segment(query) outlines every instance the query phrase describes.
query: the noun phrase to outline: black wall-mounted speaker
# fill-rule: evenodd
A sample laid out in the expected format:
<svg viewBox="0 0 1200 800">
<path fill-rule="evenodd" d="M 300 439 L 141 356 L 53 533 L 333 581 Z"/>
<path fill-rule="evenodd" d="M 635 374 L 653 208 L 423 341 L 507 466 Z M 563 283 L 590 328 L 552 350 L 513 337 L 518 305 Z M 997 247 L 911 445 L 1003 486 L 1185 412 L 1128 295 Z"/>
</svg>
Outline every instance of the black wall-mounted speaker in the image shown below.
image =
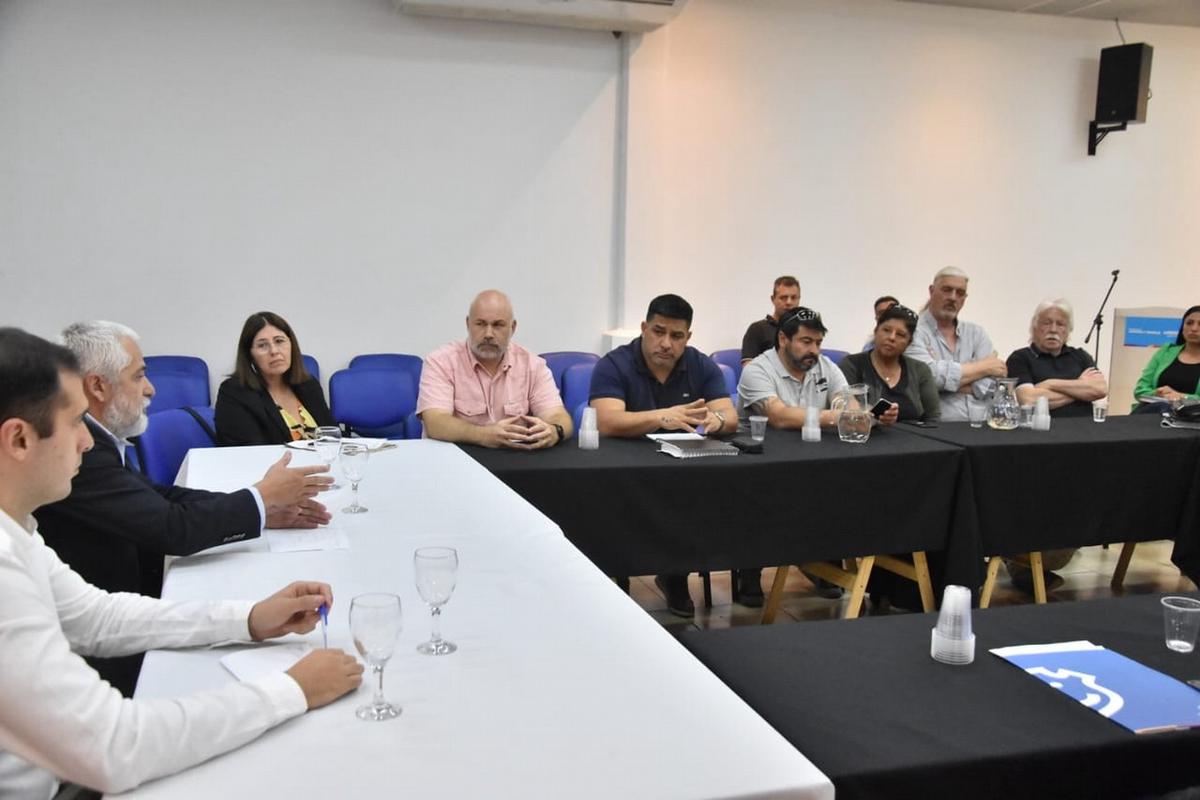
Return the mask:
<svg viewBox="0 0 1200 800">
<path fill-rule="evenodd" d="M 1148 94 L 1153 47 L 1142 43 L 1103 48 L 1101 52 L 1095 118 L 1096 123 L 1146 122 Z"/>
</svg>

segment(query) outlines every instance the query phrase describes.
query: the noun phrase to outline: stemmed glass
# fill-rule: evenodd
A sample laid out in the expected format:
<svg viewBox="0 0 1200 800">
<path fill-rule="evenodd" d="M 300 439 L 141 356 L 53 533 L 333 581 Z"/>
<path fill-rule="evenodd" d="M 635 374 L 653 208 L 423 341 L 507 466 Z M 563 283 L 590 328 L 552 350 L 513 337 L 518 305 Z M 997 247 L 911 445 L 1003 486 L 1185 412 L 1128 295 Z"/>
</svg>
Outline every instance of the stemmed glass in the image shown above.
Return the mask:
<svg viewBox="0 0 1200 800">
<path fill-rule="evenodd" d="M 394 594 L 378 593 L 370 593 L 353 597 L 350 609 L 350 625 L 355 647 L 377 678 L 376 687 L 372 702 L 356 709 L 356 715 L 360 720 L 381 721 L 394 718 L 401 714 L 401 708 L 386 702 L 383 691 L 383 671 L 393 652 L 402 629 L 401 599 Z"/>
<path fill-rule="evenodd" d="M 428 547 L 417 549 L 413 555 L 416 587 L 424 602 L 431 607 L 432 625 L 431 639 L 418 645 L 416 649 L 422 654 L 443 655 L 455 652 L 458 648 L 455 644 L 441 638 L 439 621 L 442 607 L 449 599 L 455 587 L 459 556 L 453 547 Z"/>
<path fill-rule="evenodd" d="M 368 508 L 359 504 L 358 497 L 358 486 L 363 477 L 369 457 L 369 449 L 364 445 L 349 443 L 342 443 L 340 451 L 340 463 L 344 474 L 351 483 L 353 495 L 353 501 L 351 505 L 343 509 L 343 513 L 354 514 L 367 512 Z"/>
<path fill-rule="evenodd" d="M 342 434 L 340 428 L 336 426 L 318 426 L 314 434 L 314 447 L 321 461 L 332 469 L 334 462 L 338 459 L 342 441 Z M 336 482 L 327 488 L 331 490 L 341 489 L 343 487 Z"/>
</svg>

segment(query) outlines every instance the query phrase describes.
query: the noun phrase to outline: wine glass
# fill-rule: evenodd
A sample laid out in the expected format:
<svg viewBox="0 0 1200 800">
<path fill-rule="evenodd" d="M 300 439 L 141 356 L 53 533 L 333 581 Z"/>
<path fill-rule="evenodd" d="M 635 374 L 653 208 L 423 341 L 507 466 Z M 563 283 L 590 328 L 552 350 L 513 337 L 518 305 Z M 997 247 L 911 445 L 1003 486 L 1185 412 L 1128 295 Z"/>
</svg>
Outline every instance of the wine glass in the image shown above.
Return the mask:
<svg viewBox="0 0 1200 800">
<path fill-rule="evenodd" d="M 367 512 L 368 508 L 359 504 L 358 497 L 358 486 L 363 476 L 369 457 L 369 449 L 364 445 L 346 442 L 340 446 L 340 463 L 344 474 L 351 483 L 353 496 L 353 501 L 351 505 L 343 509 L 343 513 L 354 514 Z"/>
<path fill-rule="evenodd" d="M 320 459 L 324 464 L 330 467 L 332 472 L 333 463 L 338 459 L 342 441 L 342 434 L 340 428 L 336 426 L 320 426 L 315 429 L 314 438 L 314 448 Z M 336 482 L 327 488 L 331 490 L 341 489 L 343 487 Z"/>
<path fill-rule="evenodd" d="M 350 627 L 355 646 L 378 680 L 372 702 L 356 709 L 356 715 L 360 720 L 381 721 L 394 718 L 401 714 L 401 708 L 386 702 L 383 691 L 383 671 L 393 652 L 402 629 L 401 599 L 394 594 L 380 593 L 368 593 L 353 598 L 350 609 Z"/>
<path fill-rule="evenodd" d="M 424 602 L 431 608 L 432 624 L 431 640 L 417 645 L 417 652 L 430 655 L 443 655 L 455 652 L 458 648 L 455 644 L 441 638 L 439 621 L 442 607 L 449 599 L 455 587 L 459 556 L 453 547 L 428 547 L 416 549 L 413 556 L 416 587 Z"/>
</svg>

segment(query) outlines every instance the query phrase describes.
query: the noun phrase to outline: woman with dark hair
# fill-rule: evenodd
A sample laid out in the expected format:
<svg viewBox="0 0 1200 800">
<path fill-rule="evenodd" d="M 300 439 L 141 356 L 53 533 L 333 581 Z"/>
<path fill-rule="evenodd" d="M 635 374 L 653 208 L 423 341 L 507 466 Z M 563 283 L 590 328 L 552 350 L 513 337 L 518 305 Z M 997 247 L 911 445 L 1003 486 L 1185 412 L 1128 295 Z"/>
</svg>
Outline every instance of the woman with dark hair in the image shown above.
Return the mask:
<svg viewBox="0 0 1200 800">
<path fill-rule="evenodd" d="M 1136 399 L 1158 397 L 1164 404 L 1200 395 L 1200 305 L 1194 305 L 1184 313 L 1175 343 L 1164 345 L 1151 358 L 1135 387 L 1134 394 Z M 1142 403 L 1135 403 L 1133 408 L 1136 412 Z"/>
<path fill-rule="evenodd" d="M 849 355 L 838 364 L 849 383 L 864 383 L 869 387 L 871 401 L 881 398 L 899 406 L 899 420 L 937 421 L 941 415 L 938 392 L 931 370 L 927 365 L 903 354 L 911 342 L 917 325 L 917 314 L 901 304 L 894 304 L 880 314 L 874 332 L 873 347 L 868 351 Z"/>
<path fill-rule="evenodd" d="M 245 322 L 239 339 L 234 372 L 219 388 L 215 409 L 215 423 L 218 445 L 247 445 L 280 444 L 311 437 L 316 427 L 335 424 L 318 382 L 305 370 L 299 345 L 291 326 L 280 316 L 267 310 L 251 315 Z"/>
</svg>

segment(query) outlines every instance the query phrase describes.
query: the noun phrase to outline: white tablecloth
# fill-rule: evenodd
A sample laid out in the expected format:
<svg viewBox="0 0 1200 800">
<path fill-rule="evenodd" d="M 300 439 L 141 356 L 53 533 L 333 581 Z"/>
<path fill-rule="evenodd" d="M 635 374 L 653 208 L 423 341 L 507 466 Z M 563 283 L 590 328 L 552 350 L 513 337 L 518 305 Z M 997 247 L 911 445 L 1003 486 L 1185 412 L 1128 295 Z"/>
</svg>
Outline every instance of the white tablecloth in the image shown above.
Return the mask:
<svg viewBox="0 0 1200 800">
<path fill-rule="evenodd" d="M 455 447 L 428 441 L 411 441 L 372 456 L 359 492 L 370 512 L 355 516 L 336 513 L 349 502 L 349 488 L 322 496 L 351 541 L 349 550 L 270 554 L 263 539 L 229 545 L 173 562 L 164 583 L 164 598 L 260 598 L 293 579 L 328 580 L 336 595 L 329 626 L 330 644 L 354 652 L 347 625 L 350 599 L 363 591 L 391 591 L 402 596 L 405 630 L 385 674 L 386 697 L 404 708 L 400 719 L 377 723 L 357 720 L 353 709 L 371 697 L 367 680 L 356 694 L 285 724 L 240 750 L 126 794 L 138 798 L 182 798 L 519 797 L 611 798 L 833 797 L 831 782 L 686 651 L 570 544 L 554 524 Z M 413 649 L 429 635 L 429 615 L 413 585 L 412 551 L 423 545 L 454 545 L 461 556 L 458 586 L 442 617 L 444 636 L 460 645 L 457 654 L 441 657 L 422 656 Z M 138 698 L 167 696 L 219 686 L 233 679 L 217 662 L 226 649 L 149 653 L 138 685 Z M 260 477 L 282 447 L 193 450 L 181 474 L 191 486 L 222 490 L 243 487 Z M 320 629 L 305 638 L 320 647 Z M 294 464 L 315 458 L 295 451 Z"/>
</svg>

